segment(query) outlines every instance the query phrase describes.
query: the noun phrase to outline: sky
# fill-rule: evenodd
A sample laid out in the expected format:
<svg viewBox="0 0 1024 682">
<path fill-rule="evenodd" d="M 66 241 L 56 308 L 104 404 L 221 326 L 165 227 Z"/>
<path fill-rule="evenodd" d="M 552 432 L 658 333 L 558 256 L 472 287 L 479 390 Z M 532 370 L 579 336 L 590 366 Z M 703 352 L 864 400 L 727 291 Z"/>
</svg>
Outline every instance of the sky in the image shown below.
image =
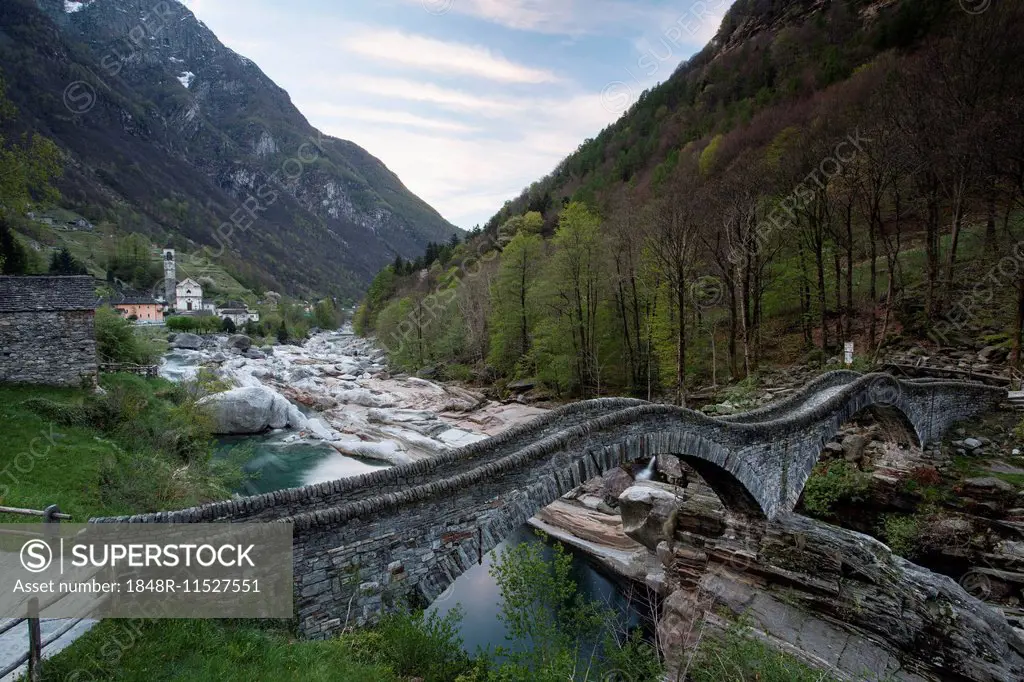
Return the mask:
<svg viewBox="0 0 1024 682">
<path fill-rule="evenodd" d="M 484 222 L 525 187 L 552 171 L 563 158 L 620 116 L 644 90 L 669 77 L 676 66 L 712 40 L 731 0 L 286 0 L 188 0 L 184 3 L 230 48 L 252 60 L 288 94 L 313 125 L 331 136 L 353 141 L 384 162 L 414 192 L 457 226 L 467 229 Z"/>
</svg>

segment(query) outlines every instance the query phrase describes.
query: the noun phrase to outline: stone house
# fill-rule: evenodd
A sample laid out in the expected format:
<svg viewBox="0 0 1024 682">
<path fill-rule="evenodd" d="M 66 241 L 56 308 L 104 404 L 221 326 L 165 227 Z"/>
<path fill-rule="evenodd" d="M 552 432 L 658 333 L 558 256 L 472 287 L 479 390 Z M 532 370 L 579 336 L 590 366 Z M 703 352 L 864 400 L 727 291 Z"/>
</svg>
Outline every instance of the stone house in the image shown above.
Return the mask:
<svg viewBox="0 0 1024 682">
<path fill-rule="evenodd" d="M 248 322 L 259 322 L 260 317 L 259 312 L 248 308 L 243 302 L 234 301 L 231 301 L 216 310 L 216 315 L 222 319 L 231 319 L 234 324 L 238 327 L 242 327 Z"/>
<path fill-rule="evenodd" d="M 44 277 L 24 277 L 0 276 L 0 383 L 17 383 L 78 386 L 87 381 L 94 381 L 98 372 L 94 317 L 97 304 L 94 279 L 88 276 Z"/>
</svg>

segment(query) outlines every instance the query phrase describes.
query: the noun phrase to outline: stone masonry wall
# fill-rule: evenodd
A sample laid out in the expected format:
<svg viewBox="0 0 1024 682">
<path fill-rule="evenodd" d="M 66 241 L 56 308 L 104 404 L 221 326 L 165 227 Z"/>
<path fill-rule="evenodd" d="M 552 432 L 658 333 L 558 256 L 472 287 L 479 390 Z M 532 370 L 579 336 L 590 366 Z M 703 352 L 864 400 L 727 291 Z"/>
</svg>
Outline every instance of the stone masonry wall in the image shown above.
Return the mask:
<svg viewBox="0 0 1024 682">
<path fill-rule="evenodd" d="M 50 312 L 30 312 L 0 313 L 0 383 L 19 383 L 67 386 L 80 386 L 84 377 L 95 378 L 98 370 L 93 311 L 54 311 Z"/>
</svg>

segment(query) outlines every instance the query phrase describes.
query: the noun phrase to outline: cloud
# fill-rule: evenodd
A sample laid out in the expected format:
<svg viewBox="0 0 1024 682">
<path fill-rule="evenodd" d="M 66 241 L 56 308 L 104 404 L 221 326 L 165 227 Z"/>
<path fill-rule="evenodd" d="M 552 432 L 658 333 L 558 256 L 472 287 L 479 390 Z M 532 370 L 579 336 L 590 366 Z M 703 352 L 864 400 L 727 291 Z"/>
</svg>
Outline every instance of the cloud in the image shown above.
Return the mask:
<svg viewBox="0 0 1024 682">
<path fill-rule="evenodd" d="M 319 102 L 303 106 L 303 114 L 321 119 L 339 119 L 354 120 L 439 131 L 469 133 L 475 132 L 479 129 L 453 120 L 441 120 L 423 117 L 398 110 L 332 104 L 327 102 Z"/>
<path fill-rule="evenodd" d="M 597 33 L 620 33 L 624 27 L 650 25 L 652 18 L 665 12 L 656 2 L 633 0 L 437 0 L 449 6 L 450 11 L 516 30 L 550 34 L 575 36 Z M 423 5 L 431 0 L 400 0 L 407 4 Z"/>
<path fill-rule="evenodd" d="M 434 104 L 446 109 L 486 116 L 498 116 L 507 113 L 510 107 L 521 108 L 521 104 L 501 98 L 476 94 L 448 88 L 427 82 L 395 78 L 387 78 L 363 76 L 356 76 L 345 79 L 344 86 L 349 91 L 365 93 L 395 99 Z"/>
<path fill-rule="evenodd" d="M 444 41 L 388 29 L 359 31 L 343 40 L 342 45 L 346 50 L 379 62 L 389 62 L 400 66 L 450 75 L 459 74 L 503 82 L 532 84 L 553 83 L 561 81 L 552 71 L 534 68 L 513 62 L 483 46 Z"/>
<path fill-rule="evenodd" d="M 319 120 L 328 134 L 352 140 L 384 161 L 410 189 L 433 205 L 454 223 L 467 228 L 491 215 L 507 200 L 515 196 L 525 187 L 548 173 L 585 138 L 592 136 L 615 117 L 603 107 L 600 95 L 583 93 L 561 97 L 523 98 L 519 106 L 507 109 L 502 117 L 485 122 L 484 130 L 477 137 L 467 137 L 452 133 L 384 128 L 365 121 Z"/>
</svg>

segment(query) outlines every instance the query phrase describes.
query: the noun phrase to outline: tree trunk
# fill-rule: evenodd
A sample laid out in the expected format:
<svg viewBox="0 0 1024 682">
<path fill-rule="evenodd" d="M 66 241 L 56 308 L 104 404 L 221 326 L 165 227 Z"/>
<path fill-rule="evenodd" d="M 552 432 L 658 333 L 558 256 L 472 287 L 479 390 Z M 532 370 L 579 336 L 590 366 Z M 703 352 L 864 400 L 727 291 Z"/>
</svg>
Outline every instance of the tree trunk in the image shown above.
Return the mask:
<svg viewBox="0 0 1024 682">
<path fill-rule="evenodd" d="M 853 214 L 852 216 L 853 207 L 852 200 L 848 205 L 846 215 L 846 291 L 845 325 L 844 326 L 846 340 L 852 340 L 852 318 L 854 314 L 853 283 L 854 256 L 853 249 Z"/>
<path fill-rule="evenodd" d="M 1020 278 L 1017 284 L 1017 302 L 1013 340 L 1012 345 L 1011 364 L 1016 369 L 1020 370 L 1021 348 L 1021 338 L 1024 333 L 1024 278 Z"/>
<path fill-rule="evenodd" d="M 737 293 L 734 280 L 730 279 L 727 285 L 729 297 L 729 332 L 728 347 L 730 374 L 732 379 L 736 379 L 739 374 L 737 362 L 738 311 L 737 300 Z"/>
<path fill-rule="evenodd" d="M 751 366 L 750 356 L 749 299 L 749 253 L 745 259 L 747 263 L 747 272 L 742 273 L 741 281 L 742 283 L 742 288 L 740 292 L 740 320 L 742 327 L 742 334 L 744 361 L 743 368 L 745 377 L 750 376 Z"/>
<path fill-rule="evenodd" d="M 527 355 L 529 341 L 527 315 L 527 308 L 526 299 L 527 285 L 526 281 L 528 264 L 525 262 L 527 255 L 524 250 L 523 257 L 523 261 L 521 264 L 521 279 L 520 294 L 521 316 L 521 335 L 520 344 L 521 357 Z"/>
<path fill-rule="evenodd" d="M 926 305 L 926 317 L 930 323 L 936 315 L 936 290 L 939 268 L 939 232 L 940 210 L 937 198 L 933 190 L 929 195 L 927 200 L 926 243 L 927 268 Z"/>
<path fill-rule="evenodd" d="M 996 229 L 996 197 L 994 191 L 989 191 L 987 198 L 986 233 L 985 234 L 985 250 L 989 253 L 995 253 L 997 249 L 998 237 Z"/>
<path fill-rule="evenodd" d="M 869 226 L 870 248 L 870 275 L 869 290 L 870 310 L 869 347 L 874 350 L 877 338 L 877 275 L 877 240 L 876 227 L 873 219 Z"/>
<path fill-rule="evenodd" d="M 950 300 L 954 286 L 954 272 L 959 239 L 961 233 L 964 214 L 964 204 L 963 193 L 959 192 L 954 204 L 954 213 L 949 252 L 947 258 L 943 301 Z"/>
<path fill-rule="evenodd" d="M 798 239 L 797 241 L 800 271 L 800 302 L 801 320 L 805 349 L 810 349 L 813 345 L 813 330 L 811 320 L 812 315 L 811 304 L 810 277 L 807 271 L 806 258 L 803 239 Z"/>
<path fill-rule="evenodd" d="M 843 327 L 844 309 L 842 297 L 842 278 L 841 259 L 837 244 L 833 254 L 833 265 L 835 276 L 835 282 L 836 314 L 836 334 L 837 344 L 841 344 L 844 339 Z"/>
<path fill-rule="evenodd" d="M 684 274 L 681 267 L 676 271 L 676 288 L 678 312 L 677 359 L 677 371 L 678 405 L 686 407 L 686 318 L 685 297 L 686 291 Z"/>
<path fill-rule="evenodd" d="M 827 311 L 824 256 L 823 249 L 823 245 L 820 236 L 816 236 L 814 246 L 817 272 L 818 298 L 822 343 L 821 348 L 827 351 L 828 345 Z"/>
</svg>

